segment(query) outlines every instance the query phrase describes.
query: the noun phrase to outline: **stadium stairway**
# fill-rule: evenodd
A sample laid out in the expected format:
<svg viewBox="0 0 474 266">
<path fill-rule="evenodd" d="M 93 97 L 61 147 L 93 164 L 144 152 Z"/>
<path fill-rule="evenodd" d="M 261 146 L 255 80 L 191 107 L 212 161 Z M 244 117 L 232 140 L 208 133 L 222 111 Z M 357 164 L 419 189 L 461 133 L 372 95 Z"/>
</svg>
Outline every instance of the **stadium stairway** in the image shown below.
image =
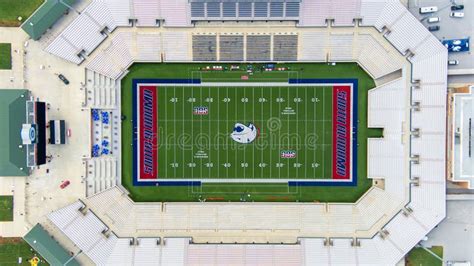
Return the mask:
<svg viewBox="0 0 474 266">
<path fill-rule="evenodd" d="M 101 156 L 103 157 L 89 159 L 86 163 L 86 170 L 87 176 L 86 180 L 87 190 L 87 196 L 91 196 L 107 189 L 113 187 L 117 184 L 118 172 L 118 168 L 117 159 L 112 156 Z"/>
</svg>

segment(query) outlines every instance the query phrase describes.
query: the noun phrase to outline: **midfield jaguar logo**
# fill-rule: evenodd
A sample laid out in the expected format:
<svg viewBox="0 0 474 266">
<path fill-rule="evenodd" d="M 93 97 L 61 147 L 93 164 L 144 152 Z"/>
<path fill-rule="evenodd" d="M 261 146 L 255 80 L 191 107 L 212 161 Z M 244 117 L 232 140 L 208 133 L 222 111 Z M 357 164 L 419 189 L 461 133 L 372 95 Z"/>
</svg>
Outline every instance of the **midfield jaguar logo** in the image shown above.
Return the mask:
<svg viewBox="0 0 474 266">
<path fill-rule="evenodd" d="M 234 127 L 233 131 L 230 136 L 235 141 L 239 143 L 246 144 L 252 143 L 257 137 L 259 131 L 257 127 L 251 123 L 247 126 L 241 123 L 236 123 Z"/>
</svg>

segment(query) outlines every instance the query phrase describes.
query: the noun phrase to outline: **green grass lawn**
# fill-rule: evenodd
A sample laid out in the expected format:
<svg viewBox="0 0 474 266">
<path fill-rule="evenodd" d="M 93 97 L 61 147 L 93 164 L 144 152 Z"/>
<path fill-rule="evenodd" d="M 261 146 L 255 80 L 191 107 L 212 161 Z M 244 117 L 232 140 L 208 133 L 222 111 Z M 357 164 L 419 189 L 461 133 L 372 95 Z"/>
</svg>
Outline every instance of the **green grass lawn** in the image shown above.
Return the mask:
<svg viewBox="0 0 474 266">
<path fill-rule="evenodd" d="M 11 69 L 12 65 L 11 45 L 10 43 L 0 43 L 0 69 Z"/>
<path fill-rule="evenodd" d="M 45 0 L 0 0 L 0 26 L 5 27 L 16 27 L 21 25 L 23 21 L 25 21 Z M 22 17 L 22 21 L 18 21 L 18 17 Z"/>
<path fill-rule="evenodd" d="M 122 81 L 122 113 L 126 118 L 122 124 L 122 183 L 131 193 L 132 199 L 136 201 L 196 201 L 200 200 L 233 201 L 279 201 L 322 202 L 354 202 L 372 186 L 372 181 L 367 178 L 367 137 L 380 137 L 383 132 L 379 129 L 367 129 L 367 100 L 368 90 L 375 87 L 373 80 L 355 63 L 345 63 L 334 66 L 323 64 L 297 63 L 299 64 L 280 64 L 290 68 L 289 72 L 257 72 L 248 78 L 250 82 L 256 82 L 285 81 L 289 78 L 354 78 L 359 80 L 359 110 L 358 133 L 358 175 L 357 186 L 349 187 L 290 187 L 286 184 L 250 184 L 246 183 L 228 184 L 210 184 L 206 183 L 199 187 L 174 187 L 170 186 L 164 187 L 137 187 L 132 184 L 132 153 L 130 148 L 132 139 L 132 125 L 130 119 L 132 115 L 132 80 L 147 78 L 201 78 L 205 82 L 222 81 L 224 77 L 228 81 L 240 81 L 245 72 L 222 72 L 213 74 L 209 72 L 199 72 L 200 68 L 209 64 L 134 64 L 127 75 Z M 260 65 L 254 65 L 257 70 Z"/>
<path fill-rule="evenodd" d="M 416 248 L 412 249 L 406 257 L 406 265 L 409 266 L 440 266 L 444 263 L 440 260 L 424 249 L 420 247 L 414 247 Z M 431 248 L 428 248 L 437 255 L 442 258 L 443 258 L 443 247 L 441 246 L 435 246 Z"/>
<path fill-rule="evenodd" d="M 13 221 L 13 196 L 0 196 L 0 221 Z"/>
<path fill-rule="evenodd" d="M 3 266 L 26 265 L 31 265 L 28 261 L 36 255 L 40 260 L 39 266 L 46 265 L 50 265 L 32 249 L 27 242 L 20 238 L 0 238 L 0 265 Z M 18 262 L 20 257 L 22 258 L 22 262 L 20 265 Z"/>
</svg>

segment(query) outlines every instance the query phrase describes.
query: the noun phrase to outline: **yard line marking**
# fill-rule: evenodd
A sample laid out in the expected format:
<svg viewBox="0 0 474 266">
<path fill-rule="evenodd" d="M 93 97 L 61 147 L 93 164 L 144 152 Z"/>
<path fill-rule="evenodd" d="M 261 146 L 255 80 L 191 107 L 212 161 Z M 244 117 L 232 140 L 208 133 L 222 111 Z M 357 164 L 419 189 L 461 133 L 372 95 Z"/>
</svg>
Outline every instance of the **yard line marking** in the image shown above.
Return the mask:
<svg viewBox="0 0 474 266">
<path fill-rule="evenodd" d="M 288 130 L 287 128 L 288 136 L 288 148 L 290 148 L 291 143 L 290 136 L 290 118 L 289 116 L 287 117 L 288 123 Z M 290 98 L 290 93 L 289 86 L 287 86 L 287 90 L 288 106 L 290 106 L 291 99 Z M 290 164 L 288 161 L 287 170 L 287 178 L 291 177 L 290 176 Z M 297 118 L 296 119 L 297 121 Z"/>
<path fill-rule="evenodd" d="M 211 161 L 211 147 L 210 149 L 211 143 L 211 135 L 212 137 L 211 130 L 211 120 L 209 116 L 208 117 L 208 126 L 209 132 L 208 130 L 209 136 L 208 134 L 209 142 L 209 149 L 208 154 L 209 152 L 208 159 L 209 157 L 208 162 L 209 164 Z M 211 101 L 209 101 L 208 104 L 208 109 L 209 115 L 211 112 Z M 208 167 L 208 178 L 212 177 L 211 176 L 211 167 Z M 211 98 L 211 90 L 209 86 L 208 89 L 208 98 Z"/>
<path fill-rule="evenodd" d="M 255 123 L 254 121 L 253 121 L 255 117 L 255 87 L 252 87 L 252 101 L 253 99 L 252 104 L 252 123 L 256 124 Z M 256 163 L 255 162 L 255 145 L 256 144 L 252 145 L 252 164 Z M 252 178 L 255 178 L 255 165 L 253 165 L 252 168 Z"/>
<path fill-rule="evenodd" d="M 238 155 L 238 147 L 237 142 L 234 141 L 235 149 L 235 163 L 236 161 L 235 168 L 234 177 L 237 177 L 238 175 L 237 171 L 238 167 L 237 169 L 238 161 L 237 159 Z M 237 90 L 234 89 L 236 101 L 235 102 L 235 114 L 238 114 L 238 110 L 237 106 L 238 108 L 237 100 L 238 96 L 237 95 Z"/>
<path fill-rule="evenodd" d="M 178 167 L 182 167 L 183 171 L 182 170 L 183 177 L 184 179 L 185 175 L 184 171 L 185 157 L 184 141 L 185 131 L 185 124 L 184 120 L 185 112 L 185 90 L 183 85 L 182 87 L 182 93 L 183 97 L 182 110 L 183 124 L 182 133 L 183 139 L 182 156 L 182 162 L 180 166 Z"/>
<path fill-rule="evenodd" d="M 316 149 L 317 151 L 316 147 L 313 152 L 312 169 L 313 167 L 313 179 L 316 175 L 316 167 L 314 167 L 314 165 L 316 158 Z M 313 106 L 313 118 L 317 117 L 316 107 L 317 103 L 318 102 L 314 101 Z M 316 126 L 314 121 L 313 124 L 313 128 L 312 132 L 317 135 L 316 130 Z M 315 89 L 314 91 L 313 89 L 313 98 L 317 98 L 315 93 L 319 91 Z"/>
<path fill-rule="evenodd" d="M 191 163 L 194 163 L 194 123 L 193 118 L 194 120 L 194 115 L 192 115 L 191 124 L 191 141 L 192 139 L 191 148 Z M 194 178 L 194 169 L 195 168 L 191 167 L 191 177 Z M 193 99 L 194 97 L 194 89 L 191 89 L 191 95 Z M 194 109 L 194 101 L 191 102 L 192 112 Z"/>
<path fill-rule="evenodd" d="M 308 150 L 306 147 L 304 150 L 304 178 L 308 178 L 308 158 L 307 153 L 308 155 Z M 305 120 L 306 120 L 308 113 L 308 88 L 304 88 L 304 110 Z M 304 123 L 304 130 L 305 142 L 308 135 L 308 125 L 305 121 Z"/>
<path fill-rule="evenodd" d="M 265 113 L 264 112 L 264 107 L 263 109 L 264 104 L 262 101 L 261 108 L 261 114 Z M 261 155 L 261 159 L 260 163 L 263 163 L 263 153 L 264 152 L 260 151 Z M 261 98 L 264 98 L 263 91 L 264 91 L 262 86 L 261 89 Z M 260 178 L 263 178 L 263 167 L 260 167 L 261 171 L 261 175 Z M 263 128 L 263 124 L 261 124 L 260 126 L 261 130 Z"/>
<path fill-rule="evenodd" d="M 281 156 L 278 157 L 279 165 L 278 169 L 279 175 L 279 180 L 281 177 Z M 279 131 L 278 138 L 279 138 L 278 143 L 280 143 L 281 129 L 281 125 L 280 128 L 277 130 Z M 278 111 L 281 112 L 281 98 L 278 102 L 279 107 Z M 281 97 L 281 87 L 279 87 L 279 92 L 278 94 L 280 99 Z M 280 153 L 280 150 L 277 152 Z"/>
<path fill-rule="evenodd" d="M 322 172 L 321 177 L 324 178 L 325 176 L 325 150 L 323 146 L 322 151 Z M 325 88 L 323 88 L 323 117 L 325 117 Z M 323 143 L 325 143 L 325 124 L 323 121 Z"/>
<path fill-rule="evenodd" d="M 243 163 L 247 162 L 246 161 L 246 147 L 244 146 L 243 158 Z M 244 115 L 244 120 L 243 118 L 244 122 L 242 123 L 246 123 L 245 116 L 246 118 L 246 109 L 245 107 L 244 109 L 243 111 Z M 246 170 L 244 167 L 243 172 L 243 177 L 245 180 L 246 176 Z M 245 100 L 247 98 L 246 95 L 246 91 L 247 87 L 244 87 L 244 96 Z M 247 105 L 246 104 L 248 101 L 243 104 L 245 105 Z M 245 106 L 246 108 L 247 106 Z M 242 166 L 241 168 L 243 168 Z"/>
<path fill-rule="evenodd" d="M 226 107 L 226 119 L 226 128 L 229 128 L 229 102 L 227 102 Z M 227 155 L 227 159 L 225 163 L 229 163 L 229 154 L 230 150 L 227 148 L 226 155 Z M 226 92 L 226 98 L 230 99 L 229 96 L 229 88 L 227 87 L 225 88 Z M 226 167 L 226 178 L 230 177 L 229 176 L 229 167 Z M 226 138 L 226 142 L 225 140 L 227 146 L 228 147 L 229 147 L 229 138 Z"/>
<path fill-rule="evenodd" d="M 203 132 L 203 128 L 202 124 L 203 120 L 203 116 L 201 114 L 200 117 L 200 125 L 199 136 L 200 134 L 200 137 Z M 200 161 L 200 178 L 203 178 L 202 169 L 202 162 L 203 158 L 201 156 Z M 200 106 L 202 106 L 203 105 L 202 100 L 202 87 L 199 87 L 200 95 Z"/>
<path fill-rule="evenodd" d="M 174 116 L 175 119 L 174 124 L 174 131 L 175 143 L 176 141 L 176 108 L 177 102 L 175 102 L 174 106 L 173 104 Z M 173 157 L 174 155 L 174 162 L 172 163 L 176 163 L 176 145 L 174 148 L 174 152 Z M 173 86 L 173 94 L 176 101 L 176 86 Z M 176 173 L 177 167 L 174 167 L 174 176 L 176 179 Z"/>
<path fill-rule="evenodd" d="M 218 147 L 217 152 L 217 174 L 218 172 L 217 178 L 220 178 L 220 157 L 219 152 L 220 154 L 220 150 Z M 219 86 L 217 89 L 217 106 L 218 110 L 217 114 L 219 117 L 220 113 L 220 98 L 219 94 L 220 88 Z M 217 140 L 217 145 L 219 145 L 219 141 L 220 137 L 219 135 L 220 127 L 219 121 L 220 121 L 218 118 L 217 123 L 217 135 L 218 133 Z"/>
<path fill-rule="evenodd" d="M 165 175 L 163 176 L 167 177 L 168 171 L 168 139 L 166 136 L 165 143 L 165 164 L 164 169 L 165 167 Z M 165 106 L 165 119 L 167 119 L 167 107 L 166 109 L 167 103 L 167 89 L 168 88 L 164 87 L 165 93 L 165 102 L 164 100 Z M 169 122 L 166 122 L 165 125 L 166 129 L 165 129 L 167 132 L 167 123 Z"/>
<path fill-rule="evenodd" d="M 273 177 L 271 172 L 272 170 L 272 155 L 273 149 L 272 144 L 272 138 L 270 130 L 269 131 L 269 138 L 270 144 L 269 142 L 270 152 L 270 177 Z M 273 115 L 272 110 L 273 101 L 272 94 L 273 88 L 270 88 L 270 119 Z M 262 90 L 263 92 L 263 87 Z M 262 156 L 263 158 L 263 155 Z"/>
</svg>

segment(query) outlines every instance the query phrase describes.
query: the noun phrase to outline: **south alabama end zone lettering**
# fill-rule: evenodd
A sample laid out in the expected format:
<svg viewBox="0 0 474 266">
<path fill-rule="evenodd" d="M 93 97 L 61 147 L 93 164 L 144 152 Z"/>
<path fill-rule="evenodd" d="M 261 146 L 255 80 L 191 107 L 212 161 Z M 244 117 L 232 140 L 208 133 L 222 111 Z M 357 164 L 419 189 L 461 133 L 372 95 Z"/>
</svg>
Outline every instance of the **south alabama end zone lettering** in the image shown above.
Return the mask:
<svg viewBox="0 0 474 266">
<path fill-rule="evenodd" d="M 333 97 L 333 126 L 332 165 L 333 179 L 350 179 L 350 163 L 351 127 L 351 86 L 334 86 Z"/>
<path fill-rule="evenodd" d="M 139 179 L 154 180 L 158 179 L 158 173 L 157 132 L 157 98 L 156 87 L 152 86 L 140 86 L 139 100 L 140 100 L 139 108 L 140 114 L 140 125 L 139 129 L 140 135 L 140 175 Z"/>
</svg>

